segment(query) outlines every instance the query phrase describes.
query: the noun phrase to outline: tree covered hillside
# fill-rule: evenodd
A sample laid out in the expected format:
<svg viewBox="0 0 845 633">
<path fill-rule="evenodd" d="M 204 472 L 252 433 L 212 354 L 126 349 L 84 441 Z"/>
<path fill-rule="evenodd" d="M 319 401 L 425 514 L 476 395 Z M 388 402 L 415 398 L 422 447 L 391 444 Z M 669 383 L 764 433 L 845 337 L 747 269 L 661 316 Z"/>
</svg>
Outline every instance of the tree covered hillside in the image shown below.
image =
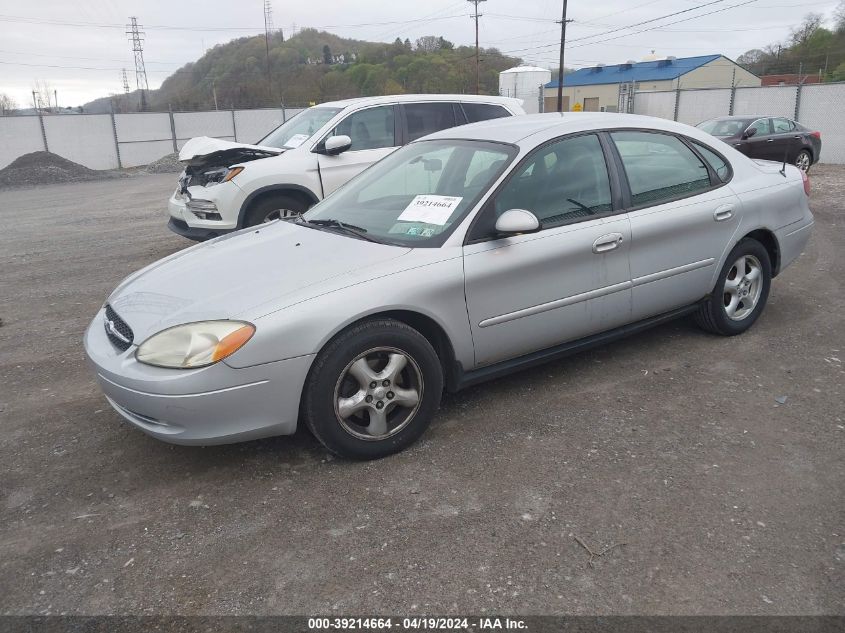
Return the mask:
<svg viewBox="0 0 845 633">
<path fill-rule="evenodd" d="M 148 109 L 165 110 L 169 107 L 178 110 L 214 108 L 215 94 L 219 108 L 248 108 L 284 104 L 294 106 L 349 97 L 405 93 L 475 93 L 475 47 L 456 46 L 441 37 L 427 36 L 413 42 L 397 38 L 394 43 L 375 43 L 343 38 L 323 31 L 304 29 L 285 41 L 278 32 L 271 37 L 269 54 L 270 70 L 268 79 L 266 46 L 264 35 L 236 39 L 208 50 L 200 59 L 181 68 L 164 81 L 160 89 L 150 91 L 146 98 Z M 480 75 L 481 93 L 497 94 L 499 72 L 520 63 L 520 59 L 504 56 L 495 49 L 482 49 Z M 140 101 L 139 94 L 121 95 L 115 104 L 118 111 L 138 110 Z"/>
</svg>

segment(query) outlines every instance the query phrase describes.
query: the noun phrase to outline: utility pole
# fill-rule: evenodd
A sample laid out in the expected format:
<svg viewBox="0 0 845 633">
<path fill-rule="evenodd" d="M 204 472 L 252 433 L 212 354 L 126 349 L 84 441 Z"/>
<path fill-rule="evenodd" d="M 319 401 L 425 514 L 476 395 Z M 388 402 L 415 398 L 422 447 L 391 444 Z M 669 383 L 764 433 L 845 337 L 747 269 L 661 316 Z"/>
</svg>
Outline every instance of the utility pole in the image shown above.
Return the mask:
<svg viewBox="0 0 845 633">
<path fill-rule="evenodd" d="M 561 26 L 560 51 L 559 56 L 558 90 L 557 95 L 557 112 L 563 112 L 563 92 L 564 70 L 564 53 L 565 43 L 566 23 L 573 21 L 567 19 L 567 0 L 563 0 L 562 9 L 562 17 L 559 22 Z"/>
<path fill-rule="evenodd" d="M 127 26 L 128 30 L 126 32 L 132 45 L 135 63 L 135 70 L 136 88 L 141 91 L 141 109 L 146 111 L 146 96 L 145 91 L 149 90 L 143 55 L 143 47 L 144 33 L 139 27 L 136 17 L 130 16 L 130 22 Z"/>
<path fill-rule="evenodd" d="M 478 13 L 478 6 L 480 2 L 483 2 L 487 0 L 467 0 L 474 5 L 474 13 L 470 17 L 474 18 L 475 22 L 475 49 L 476 71 L 476 94 L 480 94 L 480 70 L 479 47 L 479 24 L 478 19 L 483 15 Z"/>
<path fill-rule="evenodd" d="M 129 94 L 130 90 L 126 70 L 124 67 L 122 70 L 122 81 L 124 94 Z"/>
<path fill-rule="evenodd" d="M 273 97 L 272 90 L 272 84 L 270 63 L 270 59 L 269 55 L 270 51 L 270 34 L 273 28 L 272 17 L 272 7 L 271 0 L 264 0 L 264 14 L 265 36 L 266 59 L 268 94 L 271 101 Z"/>
</svg>

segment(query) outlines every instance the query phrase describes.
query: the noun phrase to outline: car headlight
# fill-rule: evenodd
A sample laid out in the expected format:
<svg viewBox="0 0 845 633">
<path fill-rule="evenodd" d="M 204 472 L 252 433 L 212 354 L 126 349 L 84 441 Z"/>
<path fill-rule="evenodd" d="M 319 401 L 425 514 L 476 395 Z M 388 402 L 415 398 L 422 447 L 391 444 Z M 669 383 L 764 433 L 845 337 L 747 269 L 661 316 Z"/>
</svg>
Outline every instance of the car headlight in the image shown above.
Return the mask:
<svg viewBox="0 0 845 633">
<path fill-rule="evenodd" d="M 232 179 L 244 170 L 244 166 L 234 166 L 236 167 L 220 168 L 207 171 L 203 173 L 205 182 L 205 186 L 210 186 L 230 181 Z"/>
<path fill-rule="evenodd" d="M 155 334 L 142 343 L 136 351 L 135 356 L 139 362 L 159 367 L 179 369 L 192 369 L 211 365 L 231 355 L 249 341 L 256 329 L 252 324 L 240 321 L 220 320 L 218 321 L 204 321 L 175 326 Z"/>
</svg>

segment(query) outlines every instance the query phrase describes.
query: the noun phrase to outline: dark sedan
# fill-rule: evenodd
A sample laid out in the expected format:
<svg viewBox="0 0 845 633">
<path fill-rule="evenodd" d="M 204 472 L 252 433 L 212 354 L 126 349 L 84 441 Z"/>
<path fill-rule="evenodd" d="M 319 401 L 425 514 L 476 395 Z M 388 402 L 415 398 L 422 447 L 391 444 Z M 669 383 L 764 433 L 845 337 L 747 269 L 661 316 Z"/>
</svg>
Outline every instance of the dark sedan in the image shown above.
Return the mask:
<svg viewBox="0 0 845 633">
<path fill-rule="evenodd" d="M 699 123 L 697 127 L 733 146 L 749 157 L 781 162 L 785 160 L 806 172 L 819 158 L 821 150 L 821 132 L 810 130 L 794 120 L 785 117 L 753 116 L 728 116 L 713 119 Z"/>
</svg>

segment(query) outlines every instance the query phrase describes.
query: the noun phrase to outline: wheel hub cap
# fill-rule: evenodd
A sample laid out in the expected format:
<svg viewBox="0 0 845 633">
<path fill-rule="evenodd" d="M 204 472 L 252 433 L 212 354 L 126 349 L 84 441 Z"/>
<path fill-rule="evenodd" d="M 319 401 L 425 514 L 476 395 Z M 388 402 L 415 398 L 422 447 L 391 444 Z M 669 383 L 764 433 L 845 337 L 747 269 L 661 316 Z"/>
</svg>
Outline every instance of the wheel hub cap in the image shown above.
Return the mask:
<svg viewBox="0 0 845 633">
<path fill-rule="evenodd" d="M 744 255 L 737 259 L 729 270 L 724 286 L 723 303 L 726 315 L 732 320 L 738 321 L 746 318 L 753 312 L 759 300 L 763 288 L 762 275 L 762 266 L 759 260 L 752 255 Z"/>
<path fill-rule="evenodd" d="M 384 439 L 398 433 L 408 425 L 416 414 L 422 399 L 423 387 L 422 374 L 415 360 L 404 352 L 395 348 L 382 347 L 369 350 L 357 356 L 342 372 L 335 387 L 334 400 L 336 417 L 344 430 L 357 438 L 371 441 Z"/>
</svg>

